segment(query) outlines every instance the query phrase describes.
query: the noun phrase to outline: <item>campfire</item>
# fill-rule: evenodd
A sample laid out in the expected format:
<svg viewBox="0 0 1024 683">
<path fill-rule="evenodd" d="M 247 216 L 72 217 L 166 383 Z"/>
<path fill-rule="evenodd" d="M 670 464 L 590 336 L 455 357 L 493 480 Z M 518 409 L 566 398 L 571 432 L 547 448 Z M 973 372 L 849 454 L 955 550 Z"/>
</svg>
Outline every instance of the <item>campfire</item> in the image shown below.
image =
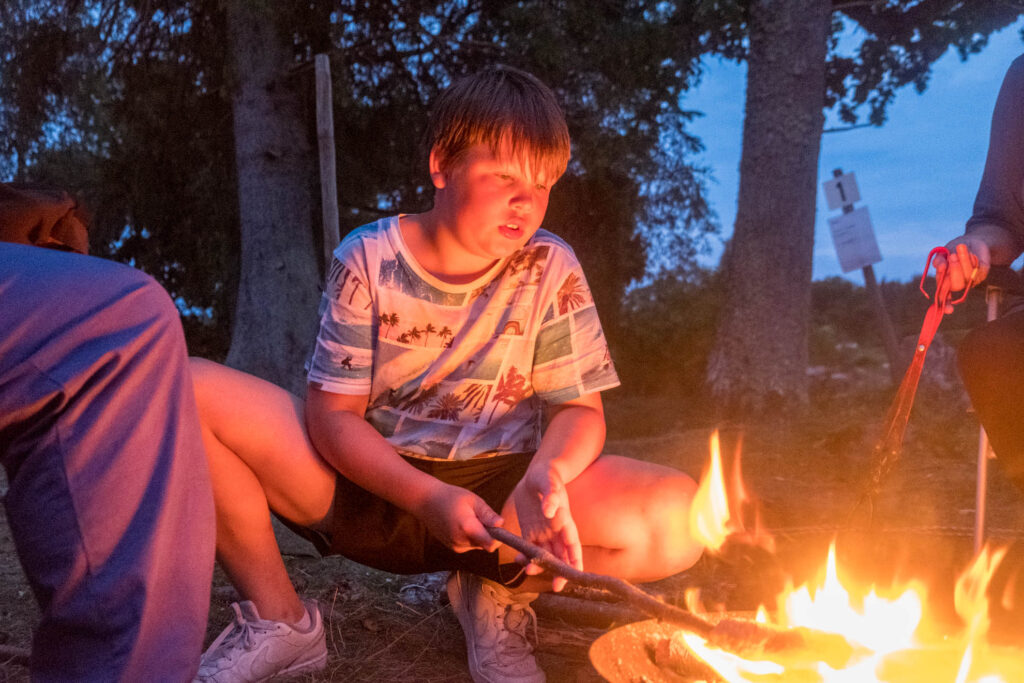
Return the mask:
<svg viewBox="0 0 1024 683">
<path fill-rule="evenodd" d="M 1024 651 L 990 641 L 988 585 L 1006 550 L 984 548 L 955 582 L 954 605 L 961 624 L 952 629 L 930 622 L 927 616 L 928 595 L 923 583 L 912 581 L 896 590 L 878 591 L 874 586 L 860 586 L 843 575 L 834 541 L 818 577 L 798 587 L 787 585 L 771 609 L 762 606 L 755 614 L 745 615 L 752 630 L 737 633 L 735 648 L 720 639 L 714 642 L 691 631 L 653 621 L 617 629 L 598 640 L 592 650 L 595 666 L 609 681 L 702 680 L 735 683 L 1015 683 L 1024 681 Z M 771 547 L 771 537 L 762 530 L 744 530 L 738 504 L 748 502 L 736 461 L 730 488 L 734 491 L 731 501 L 727 496 L 717 435 L 712 437 L 710 463 L 696 496 L 691 530 L 714 552 L 729 540 Z M 796 641 L 797 647 L 749 647 L 758 633 L 809 633 Z M 699 593 L 687 594 L 688 609 L 711 619 L 715 617 L 702 611 Z M 647 658 L 641 667 L 625 665 L 629 657 Z M 600 655 L 609 645 L 619 658 Z"/>
</svg>

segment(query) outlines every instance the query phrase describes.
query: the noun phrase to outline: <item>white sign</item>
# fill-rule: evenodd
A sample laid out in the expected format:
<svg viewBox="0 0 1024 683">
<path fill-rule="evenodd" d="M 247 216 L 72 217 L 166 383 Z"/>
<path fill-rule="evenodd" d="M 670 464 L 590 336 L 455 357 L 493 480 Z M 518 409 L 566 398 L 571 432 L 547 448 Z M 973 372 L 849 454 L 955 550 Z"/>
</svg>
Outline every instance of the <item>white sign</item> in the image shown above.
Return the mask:
<svg viewBox="0 0 1024 683">
<path fill-rule="evenodd" d="M 831 234 L 841 267 L 844 273 L 871 265 L 882 260 L 878 245 L 873 230 L 867 208 L 862 207 L 828 220 Z"/>
<path fill-rule="evenodd" d="M 845 205 L 851 205 L 860 200 L 860 196 L 856 181 L 855 174 L 851 172 L 839 176 L 824 182 L 823 185 L 828 208 L 832 210 L 839 208 Z"/>
</svg>

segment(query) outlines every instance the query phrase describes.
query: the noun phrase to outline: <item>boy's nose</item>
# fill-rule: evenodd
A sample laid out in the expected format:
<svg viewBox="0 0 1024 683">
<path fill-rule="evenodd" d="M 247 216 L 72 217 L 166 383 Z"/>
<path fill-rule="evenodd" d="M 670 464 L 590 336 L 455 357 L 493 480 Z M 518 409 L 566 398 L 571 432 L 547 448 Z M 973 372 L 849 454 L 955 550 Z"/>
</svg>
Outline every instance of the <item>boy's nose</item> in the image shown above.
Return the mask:
<svg viewBox="0 0 1024 683">
<path fill-rule="evenodd" d="M 521 213 L 529 212 L 533 207 L 533 197 L 527 190 L 519 190 L 513 197 L 510 203 L 513 209 Z"/>
</svg>

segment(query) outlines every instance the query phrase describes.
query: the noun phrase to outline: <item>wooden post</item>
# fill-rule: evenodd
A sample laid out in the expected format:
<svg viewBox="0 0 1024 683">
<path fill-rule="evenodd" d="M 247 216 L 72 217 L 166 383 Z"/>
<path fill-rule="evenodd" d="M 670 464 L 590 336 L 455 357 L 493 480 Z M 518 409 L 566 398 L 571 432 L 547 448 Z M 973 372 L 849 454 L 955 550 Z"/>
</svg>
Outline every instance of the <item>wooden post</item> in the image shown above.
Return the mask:
<svg viewBox="0 0 1024 683">
<path fill-rule="evenodd" d="M 879 328 L 890 367 L 890 373 L 893 383 L 899 385 L 904 369 L 901 362 L 896 334 L 875 276 L 872 265 L 868 264 L 862 268 L 866 288 L 872 301 L 876 319 Z M 854 207 L 852 202 L 845 202 L 845 196 L 842 208 L 843 213 L 849 213 L 853 211 Z M 843 170 L 838 168 L 833 170 L 833 177 L 843 176 Z"/>
<path fill-rule="evenodd" d="M 316 118 L 319 158 L 322 212 L 324 275 L 325 279 L 332 260 L 333 251 L 340 241 L 339 218 L 337 195 L 335 147 L 334 133 L 333 106 L 329 58 L 325 54 L 316 54 L 315 61 Z"/>
</svg>

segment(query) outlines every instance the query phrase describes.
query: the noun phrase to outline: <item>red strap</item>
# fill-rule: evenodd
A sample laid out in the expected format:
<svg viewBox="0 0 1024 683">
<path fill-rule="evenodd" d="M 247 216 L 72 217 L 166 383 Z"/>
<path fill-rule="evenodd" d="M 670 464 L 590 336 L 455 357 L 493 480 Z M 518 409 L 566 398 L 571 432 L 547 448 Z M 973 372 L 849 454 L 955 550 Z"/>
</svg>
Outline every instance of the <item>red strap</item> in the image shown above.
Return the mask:
<svg viewBox="0 0 1024 683">
<path fill-rule="evenodd" d="M 928 308 L 917 343 L 916 353 L 926 352 L 935 336 L 945 311 L 945 304 L 939 302 L 935 302 Z"/>
</svg>

